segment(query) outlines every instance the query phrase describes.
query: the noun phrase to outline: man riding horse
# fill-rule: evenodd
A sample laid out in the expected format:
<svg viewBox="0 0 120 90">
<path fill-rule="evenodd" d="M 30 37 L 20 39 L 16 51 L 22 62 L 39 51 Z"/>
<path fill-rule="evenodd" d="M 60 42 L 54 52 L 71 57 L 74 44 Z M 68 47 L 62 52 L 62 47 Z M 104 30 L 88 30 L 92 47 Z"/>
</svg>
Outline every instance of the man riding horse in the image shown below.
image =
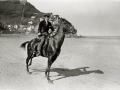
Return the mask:
<svg viewBox="0 0 120 90">
<path fill-rule="evenodd" d="M 37 48 L 37 54 L 35 55 L 39 56 L 40 55 L 40 51 L 42 48 L 42 46 L 45 40 L 45 44 L 47 42 L 46 39 L 48 38 L 49 34 L 49 30 L 50 28 L 53 32 L 54 30 L 54 29 L 51 23 L 50 21 L 49 23 L 49 16 L 50 18 L 49 14 L 45 14 L 44 16 L 44 20 L 40 22 L 38 30 L 38 37 L 37 37 L 40 42 L 37 43 L 40 43 L 36 45 L 38 45 Z M 36 53 L 35 48 L 33 54 L 35 54 Z"/>
<path fill-rule="evenodd" d="M 58 25 L 55 26 L 54 24 L 54 28 L 53 28 L 51 23 L 48 21 L 49 17 L 48 15 L 44 15 L 45 20 L 41 21 L 39 26 L 38 33 L 39 31 L 38 36 L 38 38 L 35 38 L 29 41 L 27 41 L 23 43 L 22 43 L 20 47 L 25 49 L 26 44 L 27 46 L 27 52 L 26 65 L 26 69 L 28 73 L 30 73 L 29 71 L 29 67 L 32 63 L 32 59 L 35 57 L 36 57 L 38 56 L 36 55 L 39 50 L 40 54 L 37 55 L 39 56 L 40 56 L 48 58 L 48 62 L 46 72 L 45 70 L 45 74 L 47 77 L 48 82 L 52 83 L 53 82 L 50 78 L 50 70 L 52 65 L 55 61 L 59 55 L 61 51 L 62 44 L 63 44 L 66 32 L 63 30 L 66 30 L 66 28 L 71 29 L 67 27 L 66 27 L 65 23 L 60 17 L 58 20 Z M 52 31 L 49 35 L 49 28 L 53 31 L 53 33 Z M 48 44 L 46 45 L 48 46 L 44 46 L 46 42 L 46 40 Z M 35 54 L 32 53 L 35 51 Z M 70 25 L 69 25 L 70 27 L 72 26 Z M 47 20 L 47 25 L 46 23 Z M 50 39 L 49 37 L 50 35 Z"/>
</svg>

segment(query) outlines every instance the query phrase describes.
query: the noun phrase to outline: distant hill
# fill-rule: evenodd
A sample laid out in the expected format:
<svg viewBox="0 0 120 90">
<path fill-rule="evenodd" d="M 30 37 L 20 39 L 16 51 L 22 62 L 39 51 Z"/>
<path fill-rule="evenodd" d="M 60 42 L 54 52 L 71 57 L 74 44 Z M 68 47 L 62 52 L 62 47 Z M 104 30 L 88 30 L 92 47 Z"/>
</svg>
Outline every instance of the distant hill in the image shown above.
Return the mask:
<svg viewBox="0 0 120 90">
<path fill-rule="evenodd" d="M 11 0 L 8 1 L 0 1 L 0 21 L 5 22 L 3 23 L 11 24 L 18 23 L 19 25 L 22 16 L 23 8 L 26 8 L 25 9 L 24 13 L 25 11 L 24 16 L 26 18 L 30 18 L 34 13 L 38 13 L 38 16 L 41 17 L 42 17 L 44 13 L 41 12 L 34 7 L 34 6 L 27 2 L 25 6 L 25 7 L 23 6 L 25 5 L 21 4 L 19 0 L 14 0 L 14 3 L 13 0 L 9 1 Z"/>
<path fill-rule="evenodd" d="M 27 22 L 31 20 L 31 16 L 35 16 L 37 18 L 33 21 L 36 23 L 39 23 L 39 19 L 46 13 L 42 12 L 41 12 L 34 7 L 33 5 L 28 2 L 27 1 L 24 7 L 24 4 L 20 1 L 25 1 L 23 0 L 1 0 L 0 3 L 0 22 L 4 24 L 5 24 L 5 26 L 10 24 L 11 25 L 17 24 L 19 25 L 21 24 L 26 25 L 29 23 Z M 77 30 L 72 30 L 74 31 L 65 31 L 69 33 L 68 34 L 70 33 L 75 34 L 77 33 Z M 72 25 L 70 22 L 63 18 L 62 18 L 66 23 L 66 25 Z M 21 22 L 22 14 L 23 16 L 23 18 Z M 24 13 L 23 13 L 23 9 L 24 9 Z"/>
</svg>

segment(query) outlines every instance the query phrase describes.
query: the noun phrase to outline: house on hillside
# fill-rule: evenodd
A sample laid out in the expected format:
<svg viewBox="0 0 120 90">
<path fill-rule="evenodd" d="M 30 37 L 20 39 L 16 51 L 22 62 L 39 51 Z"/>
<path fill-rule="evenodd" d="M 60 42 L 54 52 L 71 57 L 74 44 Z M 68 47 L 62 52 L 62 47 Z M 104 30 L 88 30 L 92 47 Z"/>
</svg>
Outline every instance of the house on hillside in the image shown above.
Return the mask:
<svg viewBox="0 0 120 90">
<path fill-rule="evenodd" d="M 37 16 L 33 14 L 29 19 L 27 18 L 23 18 L 22 22 L 19 29 L 20 30 L 24 31 L 23 30 L 26 32 L 31 32 L 31 33 L 35 32 L 35 27 L 38 25 L 39 21 L 40 20 L 36 17 Z"/>
<path fill-rule="evenodd" d="M 25 33 L 27 30 L 27 25 L 19 25 L 18 32 L 19 33 Z"/>
<path fill-rule="evenodd" d="M 31 16 L 31 20 L 32 18 L 33 20 L 37 17 L 35 16 Z"/>
<path fill-rule="evenodd" d="M 8 28 L 11 32 L 11 25 L 7 25 Z"/>
</svg>

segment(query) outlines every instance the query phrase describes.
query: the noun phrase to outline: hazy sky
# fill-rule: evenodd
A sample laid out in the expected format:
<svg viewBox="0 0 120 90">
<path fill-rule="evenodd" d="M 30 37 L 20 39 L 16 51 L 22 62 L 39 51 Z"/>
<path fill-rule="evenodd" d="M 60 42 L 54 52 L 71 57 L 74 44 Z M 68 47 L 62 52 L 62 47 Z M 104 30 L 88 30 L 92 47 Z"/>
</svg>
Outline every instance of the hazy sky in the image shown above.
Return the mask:
<svg viewBox="0 0 120 90">
<path fill-rule="evenodd" d="M 53 14 L 57 14 L 61 17 L 65 18 L 72 23 L 77 30 L 78 31 L 78 35 L 93 35 L 98 36 L 96 35 L 105 36 L 116 36 L 120 35 L 120 1 L 118 0 L 26 0 L 35 6 L 39 11 L 44 12 L 52 12 Z"/>
</svg>

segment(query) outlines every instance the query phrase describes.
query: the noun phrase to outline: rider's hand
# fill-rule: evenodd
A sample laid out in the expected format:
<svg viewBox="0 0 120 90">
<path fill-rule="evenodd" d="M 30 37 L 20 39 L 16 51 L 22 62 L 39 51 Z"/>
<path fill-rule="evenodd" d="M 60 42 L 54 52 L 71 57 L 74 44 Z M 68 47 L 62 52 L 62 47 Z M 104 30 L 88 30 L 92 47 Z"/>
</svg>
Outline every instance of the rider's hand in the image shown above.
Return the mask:
<svg viewBox="0 0 120 90">
<path fill-rule="evenodd" d="M 51 38 L 53 35 L 54 34 L 50 34 Z"/>
<path fill-rule="evenodd" d="M 40 34 L 42 33 L 38 33 L 38 36 L 42 35 Z"/>
</svg>

